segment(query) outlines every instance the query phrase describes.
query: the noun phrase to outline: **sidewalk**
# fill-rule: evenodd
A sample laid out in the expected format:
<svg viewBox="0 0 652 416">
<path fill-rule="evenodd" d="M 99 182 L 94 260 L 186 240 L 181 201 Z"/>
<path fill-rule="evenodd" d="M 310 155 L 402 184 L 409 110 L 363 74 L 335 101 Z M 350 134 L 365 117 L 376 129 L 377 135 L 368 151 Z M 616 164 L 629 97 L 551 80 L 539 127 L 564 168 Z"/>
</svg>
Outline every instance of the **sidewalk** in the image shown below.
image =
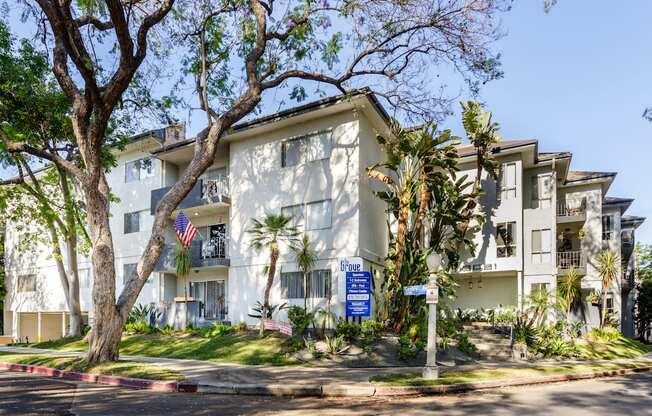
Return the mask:
<svg viewBox="0 0 652 416">
<path fill-rule="evenodd" d="M 205 387 L 213 387 L 217 389 L 233 389 L 233 385 L 266 386 L 303 386 L 307 388 L 330 385 L 355 385 L 361 388 L 370 387 L 369 378 L 376 375 L 385 375 L 410 372 L 419 372 L 421 367 L 346 368 L 333 368 L 310 366 L 264 366 L 209 362 L 196 360 L 176 359 L 122 355 L 123 359 L 160 365 L 182 373 L 190 381 Z M 440 373 L 451 371 L 465 371 L 477 369 L 506 368 L 523 368 L 535 365 L 560 365 L 557 361 L 550 360 L 535 363 L 501 362 L 492 362 L 486 361 L 460 366 L 440 366 Z M 22 347 L 14 347 L 0 346 L 0 351 L 27 354 L 32 353 L 65 356 L 81 356 L 85 353 Z M 652 359 L 652 352 L 636 359 L 605 360 L 595 361 L 566 361 L 563 363 L 622 363 L 638 361 L 645 359 Z"/>
</svg>

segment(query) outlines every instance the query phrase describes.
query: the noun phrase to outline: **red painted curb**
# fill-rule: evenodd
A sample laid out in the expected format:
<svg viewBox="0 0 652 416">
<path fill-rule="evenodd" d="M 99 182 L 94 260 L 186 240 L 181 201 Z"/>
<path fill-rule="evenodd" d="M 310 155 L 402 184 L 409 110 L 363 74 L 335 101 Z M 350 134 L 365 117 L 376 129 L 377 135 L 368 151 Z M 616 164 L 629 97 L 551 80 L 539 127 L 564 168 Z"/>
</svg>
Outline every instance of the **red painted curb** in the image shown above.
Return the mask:
<svg viewBox="0 0 652 416">
<path fill-rule="evenodd" d="M 188 392 L 192 393 L 197 392 L 197 384 L 185 381 L 180 382 L 174 381 L 162 381 L 150 380 L 119 376 L 103 375 L 60 370 L 47 367 L 19 364 L 0 363 L 0 368 L 8 371 L 29 373 L 41 376 L 66 379 L 67 380 L 79 381 L 91 383 L 151 390 L 161 392 Z"/>
</svg>

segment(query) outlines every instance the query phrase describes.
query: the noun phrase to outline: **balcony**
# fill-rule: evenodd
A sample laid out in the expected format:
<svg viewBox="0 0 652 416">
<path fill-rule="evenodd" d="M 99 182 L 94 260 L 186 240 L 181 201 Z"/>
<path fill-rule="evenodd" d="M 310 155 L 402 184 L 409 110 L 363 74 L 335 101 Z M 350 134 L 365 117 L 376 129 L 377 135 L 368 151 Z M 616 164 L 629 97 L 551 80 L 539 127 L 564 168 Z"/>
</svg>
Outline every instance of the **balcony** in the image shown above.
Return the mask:
<svg viewBox="0 0 652 416">
<path fill-rule="evenodd" d="M 557 252 L 557 261 L 558 275 L 567 275 L 569 270 L 574 267 L 577 274 L 582 275 L 586 274 L 586 259 L 584 255 L 581 251 L 563 251 L 561 252 Z"/>
<path fill-rule="evenodd" d="M 228 257 L 228 240 L 224 239 L 218 242 L 205 242 L 200 240 L 196 240 L 191 243 L 190 248 L 191 268 L 196 269 L 209 267 L 213 268 L 230 267 L 230 260 Z M 159 272 L 174 272 L 175 268 L 174 261 L 175 245 L 171 244 L 166 244 L 164 248 L 163 252 L 156 265 L 154 271 Z"/>
<path fill-rule="evenodd" d="M 557 204 L 557 223 L 583 222 L 586 220 L 586 200 L 582 199 L 581 201 L 559 201 Z"/>
<path fill-rule="evenodd" d="M 211 208 L 225 208 L 230 205 L 229 188 L 228 181 L 224 179 L 199 179 L 193 188 L 179 204 L 171 217 L 175 217 L 179 209 L 188 210 L 187 214 L 198 214 Z M 172 187 L 165 187 L 151 191 L 151 200 L 150 211 L 153 216 L 159 203 L 164 196 Z"/>
</svg>

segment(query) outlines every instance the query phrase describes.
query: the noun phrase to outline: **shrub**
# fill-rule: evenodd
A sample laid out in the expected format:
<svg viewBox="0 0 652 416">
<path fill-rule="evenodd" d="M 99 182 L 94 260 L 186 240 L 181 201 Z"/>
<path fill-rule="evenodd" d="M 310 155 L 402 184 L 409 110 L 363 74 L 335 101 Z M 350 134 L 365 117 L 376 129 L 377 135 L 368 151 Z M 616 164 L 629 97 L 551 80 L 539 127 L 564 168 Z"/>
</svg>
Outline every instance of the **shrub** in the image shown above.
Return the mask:
<svg viewBox="0 0 652 416">
<path fill-rule="evenodd" d="M 169 325 L 165 325 L 165 326 L 159 329 L 159 332 L 164 335 L 170 335 L 174 333 L 174 329 Z"/>
<path fill-rule="evenodd" d="M 399 337 L 399 348 L 398 355 L 400 360 L 408 360 L 416 357 L 418 353 L 424 349 L 426 344 L 423 340 L 414 341 L 409 335 L 405 334 Z"/>
<path fill-rule="evenodd" d="M 476 346 L 469 340 L 468 334 L 464 332 L 460 332 L 458 335 L 458 343 L 457 345 L 459 350 L 468 355 L 473 355 L 477 354 L 478 350 Z"/>
<path fill-rule="evenodd" d="M 338 336 L 332 337 L 326 336 L 325 340 L 328 352 L 332 355 L 340 355 L 344 353 L 350 347 L 346 343 L 346 341 L 343 336 Z"/>
<path fill-rule="evenodd" d="M 567 358 L 574 357 L 578 355 L 577 349 L 573 343 L 564 339 L 564 334 L 565 324 L 556 323 L 556 324 L 538 328 L 536 332 L 536 338 L 531 348 L 534 353 L 543 355 L 546 358 Z"/>
<path fill-rule="evenodd" d="M 360 326 L 354 323 L 350 323 L 341 317 L 338 321 L 335 332 L 335 337 L 341 337 L 346 341 L 350 342 L 357 337 L 360 332 Z"/>
<path fill-rule="evenodd" d="M 141 321 L 145 322 L 146 325 L 153 310 L 153 305 L 143 305 L 139 304 L 134 306 L 127 317 L 126 324 L 133 323 L 131 324 Z"/>
<path fill-rule="evenodd" d="M 382 324 L 375 320 L 364 320 L 360 326 L 360 336 L 365 343 L 371 343 L 377 340 L 380 336 L 383 329 Z"/>
<path fill-rule="evenodd" d="M 215 322 L 208 333 L 209 337 L 217 337 L 227 335 L 232 333 L 236 330 L 231 326 L 223 323 L 219 323 Z"/>
<path fill-rule="evenodd" d="M 314 356 L 318 355 L 317 354 L 316 344 L 315 340 L 310 337 L 306 337 L 308 338 L 304 338 L 304 344 L 305 348 L 308 352 Z"/>
<path fill-rule="evenodd" d="M 248 326 L 246 322 L 245 321 L 241 321 L 233 327 L 236 332 L 245 332 L 248 330 Z"/>
<path fill-rule="evenodd" d="M 145 320 L 139 320 L 139 321 L 127 323 L 124 327 L 124 332 L 131 334 L 151 334 L 157 332 L 157 328 L 148 324 Z"/>
<path fill-rule="evenodd" d="M 293 335 L 299 337 L 303 335 L 314 320 L 314 313 L 307 313 L 305 309 L 296 305 L 289 308 L 287 314 L 289 320 L 292 326 L 293 331 Z"/>
<path fill-rule="evenodd" d="M 536 335 L 536 330 L 533 323 L 528 321 L 524 316 L 520 315 L 519 314 L 513 327 L 513 334 L 514 342 L 524 344 L 530 347 L 534 344 L 535 339 Z"/>
<path fill-rule="evenodd" d="M 597 341 L 605 343 L 612 342 L 617 340 L 621 337 L 621 333 L 615 328 L 611 327 L 607 327 L 603 328 L 594 328 L 589 332 L 589 337 Z"/>
</svg>

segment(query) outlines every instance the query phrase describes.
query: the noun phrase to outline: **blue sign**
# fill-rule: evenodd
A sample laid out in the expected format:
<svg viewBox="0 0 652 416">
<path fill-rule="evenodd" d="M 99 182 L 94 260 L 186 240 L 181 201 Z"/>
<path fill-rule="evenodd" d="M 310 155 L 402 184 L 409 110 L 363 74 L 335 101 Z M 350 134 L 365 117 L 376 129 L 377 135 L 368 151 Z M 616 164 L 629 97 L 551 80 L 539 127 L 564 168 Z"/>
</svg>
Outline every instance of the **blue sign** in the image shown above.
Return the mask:
<svg viewBox="0 0 652 416">
<path fill-rule="evenodd" d="M 366 271 L 360 272 L 346 272 L 346 316 L 352 316 L 369 317 L 371 314 L 371 273 Z"/>
<path fill-rule="evenodd" d="M 414 286 L 406 286 L 403 288 L 403 292 L 404 296 L 418 296 L 425 295 L 426 291 L 427 285 L 416 285 Z"/>
</svg>

